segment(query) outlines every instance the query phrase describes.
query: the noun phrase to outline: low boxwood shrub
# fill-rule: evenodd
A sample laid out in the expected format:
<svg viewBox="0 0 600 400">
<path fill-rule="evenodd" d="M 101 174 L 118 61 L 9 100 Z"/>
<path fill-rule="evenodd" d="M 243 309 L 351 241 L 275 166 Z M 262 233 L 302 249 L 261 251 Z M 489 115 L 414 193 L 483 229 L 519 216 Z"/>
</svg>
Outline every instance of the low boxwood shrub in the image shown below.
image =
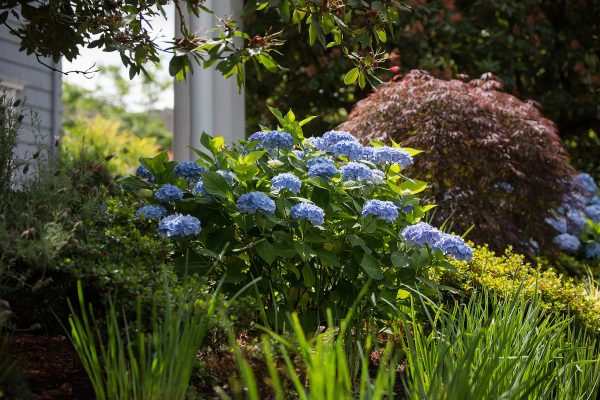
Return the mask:
<svg viewBox="0 0 600 400">
<path fill-rule="evenodd" d="M 502 83 L 489 74 L 469 82 L 437 79 L 423 71 L 411 71 L 400 81 L 383 84 L 367 98 L 358 102 L 345 123 L 337 128 L 349 131 L 364 141 L 375 139 L 420 149 L 425 151 L 406 172 L 417 179 L 430 182 L 431 189 L 425 192 L 426 199 L 438 205 L 433 220 L 440 224 L 450 218 L 457 231 L 465 231 L 474 225 L 473 235 L 469 238 L 478 244 L 488 244 L 497 251 L 503 251 L 509 244 L 522 253 L 534 254 L 528 243 L 532 237 L 543 248 L 552 247 L 553 231 L 545 222 L 547 211 L 559 205 L 573 172 L 567 161 L 567 155 L 554 124 L 544 117 L 534 104 L 522 101 L 502 91 Z"/>
<path fill-rule="evenodd" d="M 370 287 L 363 306 L 384 310 L 389 302 L 395 302 L 407 284 L 429 294 L 437 290 L 435 283 L 428 280 L 426 271 L 432 267 L 442 269 L 450 267 L 444 255 L 469 260 L 472 251 L 460 237 L 444 233 L 421 221 L 431 206 L 421 206 L 418 195 L 426 186 L 425 182 L 404 177 L 403 171 L 412 161 L 411 151 L 394 146 L 363 146 L 347 132 L 328 131 L 323 137 L 304 140 L 300 127 L 311 119 L 297 122 L 292 112 L 285 116 L 274 110 L 282 127 L 279 131 L 258 131 L 247 140 L 230 146 L 220 137 L 214 138 L 204 134 L 200 140 L 207 151 L 195 149 L 198 161 L 170 162 L 166 153 L 150 158 L 143 158 L 136 174 L 121 181 L 127 188 L 139 188 L 148 203 L 135 214 L 140 218 L 155 221 L 159 233 L 176 241 L 179 251 L 176 263 L 183 274 L 195 273 L 210 277 L 216 282 L 225 279 L 224 292 L 232 294 L 250 285 L 262 303 L 263 322 L 279 328 L 283 327 L 286 311 L 297 311 L 308 326 L 323 323 L 326 309 L 332 309 L 336 318 L 342 317 L 366 284 Z"/>
<path fill-rule="evenodd" d="M 442 282 L 452 286 L 459 287 L 467 293 L 485 288 L 490 289 L 505 297 L 509 297 L 518 291 L 527 297 L 538 296 L 544 308 L 553 312 L 571 315 L 580 326 L 585 326 L 596 334 L 600 334 L 600 298 L 596 284 L 592 281 L 587 284 L 577 282 L 542 266 L 535 267 L 525 261 L 524 256 L 515 253 L 508 249 L 502 254 L 498 255 L 486 246 L 475 247 L 473 261 L 451 261 L 456 268 L 455 272 L 444 273 Z"/>
</svg>

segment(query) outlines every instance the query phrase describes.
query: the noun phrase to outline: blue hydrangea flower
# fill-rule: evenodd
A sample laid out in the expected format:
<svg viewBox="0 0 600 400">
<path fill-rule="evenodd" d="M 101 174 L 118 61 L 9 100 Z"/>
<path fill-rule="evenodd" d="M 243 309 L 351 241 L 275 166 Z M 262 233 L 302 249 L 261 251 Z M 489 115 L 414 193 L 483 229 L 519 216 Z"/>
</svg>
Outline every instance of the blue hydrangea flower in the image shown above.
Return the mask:
<svg viewBox="0 0 600 400">
<path fill-rule="evenodd" d="M 299 219 L 306 220 L 313 224 L 313 225 L 320 226 L 324 224 L 324 211 L 319 207 L 313 204 L 303 202 L 293 206 L 290 213 L 291 217 L 295 219 Z"/>
<path fill-rule="evenodd" d="M 205 195 L 209 194 L 207 192 L 204 184 L 203 181 L 198 181 L 194 186 L 192 189 L 192 193 L 195 195 Z"/>
<path fill-rule="evenodd" d="M 591 205 L 586 207 L 586 212 L 589 217 L 592 221 L 596 223 L 600 223 L 600 205 Z"/>
<path fill-rule="evenodd" d="M 577 237 L 568 233 L 562 233 L 554 238 L 553 241 L 561 250 L 573 253 L 577 251 L 580 248 L 581 244 Z"/>
<path fill-rule="evenodd" d="M 143 166 L 139 165 L 136 170 L 136 176 L 145 180 L 152 183 L 155 182 L 155 178 L 153 174 L 147 169 Z"/>
<path fill-rule="evenodd" d="M 412 164 L 413 162 L 412 156 L 406 151 L 400 148 L 396 148 L 388 146 L 382 146 L 378 147 L 370 148 L 367 154 L 369 160 L 377 164 L 395 164 L 399 165 L 404 168 Z"/>
<path fill-rule="evenodd" d="M 320 137 L 310 137 L 305 140 L 304 143 L 307 144 L 311 145 L 320 151 L 327 151 L 327 147 L 325 141 Z"/>
<path fill-rule="evenodd" d="M 379 170 L 372 170 L 372 175 L 371 182 L 376 185 L 379 185 L 384 183 L 386 178 L 384 172 Z"/>
<path fill-rule="evenodd" d="M 580 229 L 586 226 L 587 222 L 587 218 L 585 214 L 581 211 L 579 210 L 571 209 L 567 211 L 567 215 L 566 215 L 568 220 L 576 229 Z"/>
<path fill-rule="evenodd" d="M 326 164 L 330 164 L 335 166 L 334 162 L 331 158 L 327 157 L 316 157 L 308 160 L 306 166 L 307 164 L 307 168 L 311 168 L 313 166 L 317 164 L 325 163 Z"/>
<path fill-rule="evenodd" d="M 170 238 L 173 237 L 187 237 L 197 235 L 201 230 L 201 224 L 197 217 L 188 215 L 175 214 L 168 216 L 160 221 L 158 227 L 158 232 L 163 235 Z"/>
<path fill-rule="evenodd" d="M 454 235 L 442 233 L 441 237 L 433 246 L 433 247 L 441 250 L 443 254 L 448 255 L 459 261 L 471 261 L 473 256 L 473 252 L 472 248 L 467 245 L 461 237 Z"/>
<path fill-rule="evenodd" d="M 307 173 L 309 177 L 321 177 L 327 179 L 331 179 L 338 171 L 335 165 L 332 160 L 324 157 L 320 157 L 318 158 L 310 159 L 307 164 L 308 168 L 308 172 Z"/>
<path fill-rule="evenodd" d="M 354 161 L 359 160 L 363 158 L 364 151 L 364 147 L 359 143 L 355 140 L 344 140 L 336 143 L 331 146 L 330 150 L 334 155 L 339 156 L 344 156 L 350 160 Z"/>
<path fill-rule="evenodd" d="M 296 157 L 300 159 L 304 159 L 305 158 L 305 154 L 303 150 L 293 150 L 292 152 Z"/>
<path fill-rule="evenodd" d="M 265 213 L 270 214 L 274 214 L 276 206 L 274 201 L 262 192 L 254 191 L 242 195 L 238 198 L 237 205 L 238 210 L 243 213 L 249 213 L 253 214 L 259 211 Z"/>
<path fill-rule="evenodd" d="M 549 218 L 551 217 L 545 219 L 545 222 L 554 228 L 557 232 L 562 233 L 566 233 L 568 228 L 567 225 L 567 221 L 565 217 L 560 216 L 556 216 L 556 217 Z"/>
<path fill-rule="evenodd" d="M 563 203 L 561 207 L 564 212 L 570 209 L 575 209 L 584 207 L 587 202 L 587 199 L 581 193 L 577 192 L 572 192 L 565 195 L 563 199 Z"/>
<path fill-rule="evenodd" d="M 271 179 L 272 188 L 278 191 L 287 190 L 294 194 L 299 193 L 302 185 L 300 179 L 292 173 L 281 173 Z"/>
<path fill-rule="evenodd" d="M 600 205 L 600 197 L 596 196 L 595 196 L 589 200 L 588 204 L 591 205 Z"/>
<path fill-rule="evenodd" d="M 197 180 L 201 179 L 203 171 L 204 173 L 208 169 L 192 161 L 185 161 L 177 164 L 174 169 L 174 173 L 178 176 L 185 179 L 190 180 Z"/>
<path fill-rule="evenodd" d="M 320 138 L 326 150 L 324 151 L 331 151 L 332 146 L 339 142 L 344 141 L 358 141 L 355 137 L 348 132 L 342 131 L 328 131 Z"/>
<path fill-rule="evenodd" d="M 574 179 L 574 183 L 581 187 L 582 188 L 587 192 L 592 195 L 596 192 L 597 188 L 598 188 L 596 183 L 591 175 L 587 173 L 579 173 Z"/>
<path fill-rule="evenodd" d="M 365 165 L 360 163 L 350 162 L 346 165 L 340 169 L 342 180 L 353 181 L 371 180 L 373 177 L 372 170 Z"/>
<path fill-rule="evenodd" d="M 178 187 L 170 184 L 166 184 L 161 187 L 156 191 L 155 196 L 159 201 L 164 202 L 172 201 L 177 200 L 181 200 L 183 197 L 183 191 Z"/>
<path fill-rule="evenodd" d="M 585 253 L 586 257 L 592 259 L 596 258 L 600 258 L 600 243 L 591 243 L 593 244 L 588 244 L 585 249 Z"/>
<path fill-rule="evenodd" d="M 251 141 L 259 141 L 262 148 L 269 150 L 279 149 L 280 150 L 289 150 L 293 148 L 294 144 L 294 140 L 292 136 L 288 133 L 279 131 L 269 131 L 267 132 L 258 132 L 250 136 L 249 139 Z"/>
<path fill-rule="evenodd" d="M 260 131 L 253 134 L 249 137 L 248 136 L 248 141 L 261 141 L 264 137 L 267 132 Z"/>
<path fill-rule="evenodd" d="M 234 175 L 232 172 L 223 170 L 218 170 L 215 172 L 225 178 L 229 185 L 233 185 L 234 181 Z"/>
<path fill-rule="evenodd" d="M 389 201 L 372 200 L 368 200 L 363 207 L 362 216 L 365 217 L 368 215 L 374 215 L 376 218 L 381 219 L 389 223 L 392 222 L 398 218 L 398 208 L 393 202 Z"/>
<path fill-rule="evenodd" d="M 167 211 L 165 207 L 158 205 L 147 205 L 138 209 L 135 214 L 138 217 L 143 217 L 147 219 L 160 219 L 165 215 Z"/>
<path fill-rule="evenodd" d="M 404 229 L 401 234 L 404 240 L 409 243 L 421 246 L 427 244 L 432 246 L 441 239 L 442 235 L 441 231 L 425 222 L 420 222 L 409 226 Z"/>
</svg>

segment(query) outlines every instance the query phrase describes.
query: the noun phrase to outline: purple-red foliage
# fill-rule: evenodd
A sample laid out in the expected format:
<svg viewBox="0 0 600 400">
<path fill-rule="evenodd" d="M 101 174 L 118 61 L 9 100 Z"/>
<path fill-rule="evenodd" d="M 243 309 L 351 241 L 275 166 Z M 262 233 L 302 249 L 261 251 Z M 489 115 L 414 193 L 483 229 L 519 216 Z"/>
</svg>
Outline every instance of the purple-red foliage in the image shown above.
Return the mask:
<svg viewBox="0 0 600 400">
<path fill-rule="evenodd" d="M 362 140 L 377 139 L 385 141 L 392 139 L 403 146 L 424 150 L 416 159 L 408 175 L 430 182 L 430 188 L 425 192 L 430 201 L 438 205 L 434 218 L 440 223 L 450 218 L 454 232 L 461 233 L 473 225 L 475 230 L 468 237 L 476 243 L 487 243 L 496 250 L 503 250 L 508 244 L 523 252 L 529 253 L 529 239 L 533 238 L 541 245 L 551 242 L 554 233 L 544 221 L 548 211 L 559 203 L 567 189 L 564 178 L 572 176 L 573 172 L 567 161 L 567 155 L 554 123 L 544 118 L 534 102 L 525 102 L 503 92 L 503 84 L 490 73 L 469 82 L 458 80 L 440 80 L 421 70 L 413 70 L 399 81 L 383 84 L 371 95 L 357 103 L 346 121 L 337 129 L 349 131 Z"/>
</svg>

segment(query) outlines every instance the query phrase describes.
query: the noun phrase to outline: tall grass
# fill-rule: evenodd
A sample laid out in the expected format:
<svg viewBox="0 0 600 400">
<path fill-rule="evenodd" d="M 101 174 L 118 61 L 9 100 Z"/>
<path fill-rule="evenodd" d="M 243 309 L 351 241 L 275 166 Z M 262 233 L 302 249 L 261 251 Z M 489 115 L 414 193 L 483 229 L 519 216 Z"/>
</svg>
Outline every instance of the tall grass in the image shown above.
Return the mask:
<svg viewBox="0 0 600 400">
<path fill-rule="evenodd" d="M 316 400 L 343 399 L 463 399 L 595 399 L 598 394 L 600 379 L 600 364 L 598 343 L 592 335 L 572 329 L 570 319 L 546 313 L 535 300 L 527 300 L 518 295 L 508 299 L 501 299 L 490 293 L 474 294 L 465 305 L 458 302 L 448 308 L 434 307 L 430 314 L 433 321 L 424 323 L 413 306 L 396 325 L 399 340 L 398 344 L 387 343 L 377 366 L 370 363 L 372 336 L 359 339 L 349 334 L 350 318 L 345 319 L 338 328 L 331 323 L 326 331 L 309 340 L 301 328 L 297 315 L 291 315 L 293 339 L 289 340 L 272 332 L 264 336 L 260 343 L 269 376 L 261 388 L 249 363 L 242 355 L 241 349 L 232 340 L 245 390 L 236 396 L 256 400 L 267 390 L 278 400 L 292 398 Z M 352 373 L 347 348 L 352 341 L 360 356 L 360 369 L 357 378 Z M 228 395 L 220 391 L 221 399 L 229 399 Z"/>
<path fill-rule="evenodd" d="M 392 399 L 396 382 L 398 359 L 392 345 L 388 345 L 378 353 L 381 355 L 379 366 L 375 368 L 375 372 L 371 371 L 370 355 L 374 343 L 371 336 L 367 336 L 366 341 L 353 343 L 354 337 L 353 333 L 355 326 L 353 318 L 353 309 L 338 327 L 334 325 L 331 312 L 327 312 L 328 320 L 328 327 L 324 332 L 309 339 L 303 330 L 297 314 L 291 314 L 290 319 L 293 341 L 287 339 L 270 330 L 262 337 L 261 346 L 270 382 L 268 390 L 270 398 L 281 400 L 296 398 L 304 400 L 371 399 Z M 254 372 L 236 342 L 230 329 L 230 336 L 248 399 L 257 400 L 262 398 Z M 223 391 L 219 389 L 219 394 L 222 399 L 231 398 Z M 355 359 L 359 361 L 356 375 Z M 242 393 L 235 393 L 237 399 Z"/>
<path fill-rule="evenodd" d="M 160 304 L 155 300 L 151 315 L 151 325 L 148 330 L 143 322 L 141 305 L 138 301 L 137 319 L 132 322 L 121 316 L 116 305 L 111 302 L 106 315 L 105 329 L 101 329 L 100 321 L 95 318 L 91 306 L 86 307 L 81 283 L 78 283 L 79 311 L 71 305 L 71 316 L 69 320 L 72 341 L 90 380 L 98 400 L 179 400 L 185 398 L 193 368 L 196 354 L 206 335 L 209 321 L 214 313 L 216 305 L 216 296 L 212 297 L 207 311 L 202 313 L 193 306 L 197 296 L 193 293 L 187 292 L 174 298 L 169 294 L 167 300 Z"/>
<path fill-rule="evenodd" d="M 403 380 L 408 399 L 594 399 L 598 392 L 600 377 L 600 364 L 596 339 L 582 332 L 571 329 L 571 320 L 544 312 L 535 300 L 527 300 L 518 295 L 510 299 L 501 299 L 491 294 L 474 294 L 466 304 L 455 304 L 449 312 L 438 311 L 431 330 L 418 320 L 415 313 L 403 320 L 403 332 L 402 347 L 406 355 L 407 370 Z"/>
</svg>

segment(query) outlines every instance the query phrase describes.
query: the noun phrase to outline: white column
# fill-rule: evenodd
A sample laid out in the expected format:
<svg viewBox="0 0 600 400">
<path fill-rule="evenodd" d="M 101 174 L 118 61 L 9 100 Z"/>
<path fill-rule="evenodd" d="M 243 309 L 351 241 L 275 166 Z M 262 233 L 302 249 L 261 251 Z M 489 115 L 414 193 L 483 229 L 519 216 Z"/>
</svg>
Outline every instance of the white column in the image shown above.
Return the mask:
<svg viewBox="0 0 600 400">
<path fill-rule="evenodd" d="M 205 69 L 198 65 L 194 65 L 194 74 L 189 74 L 185 82 L 175 82 L 174 128 L 174 159 L 179 160 L 190 160 L 196 158 L 187 146 L 200 147 L 200 137 L 203 131 L 213 136 L 224 136 L 229 143 L 244 137 L 245 129 L 245 110 L 244 91 L 238 92 L 235 76 L 225 80 L 220 73 L 213 68 Z M 243 4 L 243 0 L 207 0 L 204 4 L 214 11 L 214 15 L 202 12 L 198 18 L 190 14 L 188 23 L 191 31 L 201 35 L 211 35 L 207 31 L 215 27 L 217 22 L 216 17 L 232 16 L 235 20 L 240 21 Z M 176 24 L 176 35 L 180 29 Z"/>
</svg>

